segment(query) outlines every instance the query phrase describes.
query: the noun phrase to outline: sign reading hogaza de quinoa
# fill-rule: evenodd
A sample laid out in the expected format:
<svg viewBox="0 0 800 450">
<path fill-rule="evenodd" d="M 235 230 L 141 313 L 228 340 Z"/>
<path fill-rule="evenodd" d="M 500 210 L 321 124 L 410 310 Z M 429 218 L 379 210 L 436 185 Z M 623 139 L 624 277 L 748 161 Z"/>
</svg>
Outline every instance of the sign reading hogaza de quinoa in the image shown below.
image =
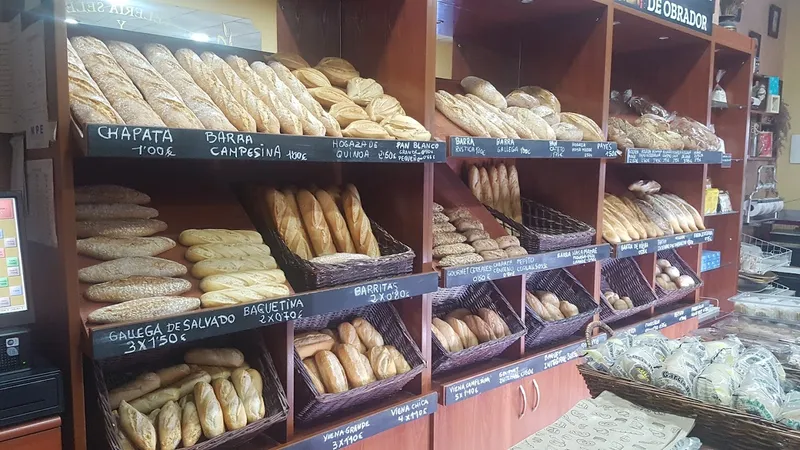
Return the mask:
<svg viewBox="0 0 800 450">
<path fill-rule="evenodd" d="M 616 0 L 617 3 L 626 5 L 688 28 L 697 31 L 710 35 L 712 34 L 712 22 L 715 9 L 715 0 Z"/>
</svg>

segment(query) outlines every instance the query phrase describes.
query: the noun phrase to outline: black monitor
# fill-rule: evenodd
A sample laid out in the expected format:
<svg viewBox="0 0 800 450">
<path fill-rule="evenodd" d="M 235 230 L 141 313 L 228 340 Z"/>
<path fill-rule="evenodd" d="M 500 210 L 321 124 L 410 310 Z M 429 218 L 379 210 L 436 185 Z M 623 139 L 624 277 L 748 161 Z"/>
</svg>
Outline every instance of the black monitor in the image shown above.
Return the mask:
<svg viewBox="0 0 800 450">
<path fill-rule="evenodd" d="M 25 268 L 26 250 L 25 230 L 22 214 L 22 196 L 16 192 L 0 192 L 0 329 L 30 324 L 34 322 L 34 312 L 30 292 L 27 288 Z"/>
</svg>

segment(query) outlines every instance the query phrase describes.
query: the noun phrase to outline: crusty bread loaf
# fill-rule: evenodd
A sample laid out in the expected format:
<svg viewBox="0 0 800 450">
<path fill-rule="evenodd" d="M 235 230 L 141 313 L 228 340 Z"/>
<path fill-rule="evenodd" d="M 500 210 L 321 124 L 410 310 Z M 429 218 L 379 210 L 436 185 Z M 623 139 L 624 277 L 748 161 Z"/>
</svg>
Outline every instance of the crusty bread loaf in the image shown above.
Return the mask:
<svg viewBox="0 0 800 450">
<path fill-rule="evenodd" d="M 222 409 L 225 428 L 229 431 L 237 430 L 243 428 L 247 425 L 247 418 L 244 407 L 232 383 L 226 379 L 219 378 L 212 381 L 211 385 L 217 398 L 220 403 Z"/>
<path fill-rule="evenodd" d="M 295 213 L 285 195 L 273 188 L 269 188 L 264 191 L 264 199 L 276 229 L 290 250 L 302 259 L 308 260 L 314 257 L 309 241 L 310 239 L 306 237 L 300 216 Z"/>
<path fill-rule="evenodd" d="M 191 272 L 194 277 L 201 279 L 211 275 L 226 274 L 248 271 L 270 270 L 277 268 L 277 264 L 273 256 L 263 256 L 261 257 L 223 258 L 218 258 L 201 261 L 197 263 L 192 267 Z"/>
<path fill-rule="evenodd" d="M 180 397 L 178 388 L 164 387 L 131 401 L 130 405 L 143 414 L 148 414 L 155 410 L 160 408 L 169 401 L 178 401 Z"/>
<path fill-rule="evenodd" d="M 217 258 L 248 257 L 249 256 L 253 257 L 270 256 L 271 252 L 270 248 L 264 244 L 239 244 L 213 243 L 211 244 L 200 244 L 191 246 L 185 253 L 186 259 L 191 262 L 197 262 L 208 259 Z"/>
<path fill-rule="evenodd" d="M 315 68 L 324 74 L 331 82 L 335 86 L 346 87 L 349 80 L 359 76 L 360 74 L 350 62 L 342 58 L 334 57 L 325 57 L 320 60 Z"/>
<path fill-rule="evenodd" d="M 80 221 L 93 220 L 110 220 L 133 219 L 151 219 L 158 216 L 158 212 L 156 209 L 133 204 L 123 204 L 114 203 L 110 204 L 75 204 L 76 220 Z"/>
<path fill-rule="evenodd" d="M 132 276 L 127 278 L 103 283 L 90 286 L 83 294 L 89 300 L 96 302 L 118 303 L 143 298 L 163 296 L 176 296 L 191 290 L 191 282 L 182 279 L 167 277 L 156 277 Z"/>
<path fill-rule="evenodd" d="M 162 253 L 176 246 L 174 240 L 164 237 L 129 237 L 123 238 L 101 237 L 90 237 L 92 238 L 82 239 L 77 241 L 77 249 L 79 254 L 105 261 L 128 257 L 141 256 L 154 256 Z"/>
<path fill-rule="evenodd" d="M 269 284 L 281 284 L 285 283 L 286 279 L 284 272 L 278 268 L 273 270 L 240 272 L 236 273 L 213 275 L 204 278 L 200 284 L 200 288 L 205 292 L 217 291 L 226 289 L 247 287 L 256 285 Z"/>
<path fill-rule="evenodd" d="M 191 373 L 167 387 L 176 388 L 179 392 L 179 396 L 182 398 L 192 393 L 195 385 L 199 382 L 210 382 L 212 378 L 208 372 L 198 369 L 194 369 Z"/>
<path fill-rule="evenodd" d="M 88 36 L 75 36 L 70 39 L 74 49 L 83 63 L 86 69 L 114 109 L 127 125 L 165 127 L 164 122 L 148 103 L 122 68 L 117 63 L 105 44 L 98 39 Z"/>
<path fill-rule="evenodd" d="M 337 330 L 340 342 L 343 343 L 352 345 L 357 348 L 360 353 L 366 353 L 367 348 L 364 344 L 360 339 L 357 331 L 353 325 L 349 322 L 343 322 L 338 325 Z"/>
<path fill-rule="evenodd" d="M 119 421 L 120 427 L 127 438 L 140 450 L 156 450 L 157 440 L 157 436 L 155 428 L 146 415 L 138 411 L 126 402 L 122 401 L 119 407 Z"/>
<path fill-rule="evenodd" d="M 389 352 L 395 364 L 396 369 L 398 374 L 402 374 L 411 371 L 412 368 L 406 359 L 403 355 L 398 349 L 391 345 L 384 346 Z"/>
<path fill-rule="evenodd" d="M 513 128 L 509 126 L 501 119 L 497 113 L 485 105 L 478 97 L 472 95 L 463 96 L 459 94 L 454 97 L 458 100 L 468 105 L 479 118 L 484 121 L 484 125 L 493 137 L 518 139 L 520 137 Z"/>
<path fill-rule="evenodd" d="M 78 238 L 85 238 L 98 236 L 115 237 L 142 237 L 151 236 L 166 230 L 168 225 L 164 222 L 156 219 L 115 219 L 113 220 L 102 220 L 80 221 L 76 223 L 76 233 Z"/>
<path fill-rule="evenodd" d="M 222 407 L 219 401 L 216 397 L 214 390 L 210 384 L 206 382 L 200 382 L 195 385 L 193 393 L 202 430 L 205 437 L 210 439 L 225 433 L 225 424 L 222 411 Z"/>
<path fill-rule="evenodd" d="M 351 322 L 357 333 L 360 340 L 368 350 L 374 347 L 385 345 L 383 337 L 373 326 L 369 321 L 361 317 L 356 317 Z"/>
<path fill-rule="evenodd" d="M 181 424 L 182 445 L 187 448 L 195 445 L 202 435 L 202 429 L 196 405 L 193 401 L 186 401 L 182 408 Z"/>
<path fill-rule="evenodd" d="M 180 233 L 179 242 L 185 246 L 190 246 L 206 244 L 263 244 L 263 239 L 257 231 L 247 230 L 211 229 L 188 229 Z"/>
<path fill-rule="evenodd" d="M 295 53 L 285 52 L 279 52 L 272 55 L 268 60 L 279 62 L 287 67 L 288 69 L 293 70 L 310 67 L 310 64 L 301 56 Z"/>
<path fill-rule="evenodd" d="M 506 100 L 490 82 L 474 76 L 468 76 L 461 80 L 461 86 L 469 93 L 477 96 L 494 106 L 500 108 L 506 108 L 507 104 Z"/>
<path fill-rule="evenodd" d="M 469 107 L 459 102 L 448 92 L 441 90 L 435 93 L 435 101 L 436 109 L 456 125 L 472 136 L 481 137 L 489 137 L 489 132 L 477 118 Z"/>
<path fill-rule="evenodd" d="M 247 421 L 247 423 L 252 423 L 265 417 L 265 407 L 264 400 L 259 391 L 254 385 L 254 381 L 247 370 L 243 368 L 236 368 L 231 375 L 231 381 L 243 405 Z"/>
<path fill-rule="evenodd" d="M 363 386 L 369 383 L 370 376 L 365 366 L 360 353 L 355 346 L 348 344 L 338 344 L 333 351 L 344 369 L 350 387 L 355 388 Z"/>
<path fill-rule="evenodd" d="M 446 350 L 452 352 L 462 351 L 464 348 L 462 341 L 449 324 L 442 319 L 434 317 L 432 320 L 433 327 L 437 329 L 438 333 L 437 338 Z"/>
<path fill-rule="evenodd" d="M 319 332 L 313 331 L 296 335 L 293 342 L 296 350 L 301 359 L 304 359 L 312 356 L 317 352 L 323 350 L 332 350 L 335 344 L 335 340 L 330 335 Z"/>
<path fill-rule="evenodd" d="M 385 346 L 376 346 L 371 348 L 368 354 L 368 360 L 377 379 L 383 380 L 394 376 L 398 373 L 394 358 L 391 352 Z"/>
<path fill-rule="evenodd" d="M 70 104 L 73 117 L 82 125 L 95 123 L 102 124 L 124 124 L 122 117 L 116 112 L 89 73 L 68 39 L 67 41 L 67 52 Z"/>
<path fill-rule="evenodd" d="M 356 248 L 358 252 L 373 257 L 381 257 L 380 250 L 377 240 L 373 234 L 370 222 L 363 209 L 359 198 L 350 191 L 345 191 L 342 195 L 342 202 L 346 221 Z"/>
<path fill-rule="evenodd" d="M 490 137 L 497 138 L 508 138 L 509 136 L 504 132 L 502 128 L 495 124 L 491 119 L 497 119 L 481 109 L 472 101 L 466 97 L 460 94 L 456 94 L 453 99 L 456 103 L 462 105 L 462 107 L 470 113 L 474 119 L 478 121 L 487 131 Z"/>
<path fill-rule="evenodd" d="M 347 224 L 335 201 L 327 191 L 317 189 L 316 198 L 320 205 L 334 242 L 338 252 L 343 253 L 356 253 L 356 249 L 347 226 Z"/>
<path fill-rule="evenodd" d="M 245 362 L 243 353 L 237 349 L 233 348 L 195 348 L 187 351 L 184 356 L 184 360 L 187 364 L 191 364 L 217 366 L 235 368 L 242 366 Z"/>
<path fill-rule="evenodd" d="M 470 348 L 478 345 L 479 343 L 477 336 L 472 332 L 465 322 L 455 318 L 447 318 L 446 323 L 451 326 L 453 330 L 459 338 L 464 348 Z"/>
<path fill-rule="evenodd" d="M 312 383 L 319 393 L 322 394 L 326 393 L 325 385 L 322 381 L 322 378 L 314 358 L 310 357 L 303 359 L 303 363 L 311 379 Z"/>
<path fill-rule="evenodd" d="M 128 43 L 110 40 L 107 44 L 109 50 L 117 62 L 140 90 L 152 108 L 161 118 L 168 127 L 204 129 L 202 123 L 190 108 L 185 104 L 180 95 L 152 66 L 136 47 Z"/>
<path fill-rule="evenodd" d="M 109 404 L 112 409 L 117 409 L 122 400 L 129 402 L 135 399 L 143 396 L 158 389 L 161 385 L 161 379 L 156 373 L 148 372 L 138 376 L 137 378 L 123 385 L 109 391 L 108 398 Z"/>
<path fill-rule="evenodd" d="M 509 187 L 511 195 L 510 199 L 511 203 L 512 219 L 519 223 L 523 223 L 521 197 L 519 180 L 516 166 L 512 164 L 508 166 Z"/>
<path fill-rule="evenodd" d="M 278 298 L 288 296 L 291 292 L 288 287 L 282 284 L 262 284 L 246 287 L 226 289 L 204 293 L 201 297 L 202 305 L 207 308 L 232 305 L 262 301 L 274 298 Z"/>
<path fill-rule="evenodd" d="M 157 429 L 158 433 L 159 450 L 175 450 L 180 444 L 182 436 L 181 421 L 182 408 L 178 405 L 176 401 L 169 401 L 162 407 L 157 419 Z"/>
<path fill-rule="evenodd" d="M 307 190 L 303 189 L 297 192 L 297 200 L 302 216 L 305 229 L 308 233 L 316 256 L 322 256 L 336 253 L 337 251 L 322 208 L 312 193 Z"/>
<path fill-rule="evenodd" d="M 325 388 L 328 393 L 340 393 L 348 390 L 347 377 L 341 363 L 333 352 L 323 350 L 315 354 L 314 358 Z"/>
<path fill-rule="evenodd" d="M 257 131 L 256 122 L 245 107 L 241 105 L 223 83 L 218 79 L 214 73 L 196 53 L 186 48 L 175 51 L 175 58 L 181 66 L 192 78 L 199 87 L 203 89 L 225 115 L 228 120 L 240 131 L 251 132 Z M 276 124 L 274 132 L 277 132 L 278 128 Z"/>
<path fill-rule="evenodd" d="M 79 281 L 86 283 L 101 283 L 118 280 L 134 276 L 169 277 L 178 277 L 186 274 L 187 270 L 185 266 L 179 263 L 166 259 L 151 257 L 127 257 L 105 262 L 91 266 L 83 268 L 79 270 Z"/>
<path fill-rule="evenodd" d="M 88 317 L 88 322 L 98 324 L 106 324 L 133 321 L 145 319 L 152 319 L 158 317 L 182 313 L 200 308 L 200 300 L 196 298 L 184 297 L 155 297 L 134 300 L 122 303 L 107 306 L 96 310 L 90 313 Z"/>
<path fill-rule="evenodd" d="M 75 188 L 75 202 L 77 205 L 90 204 L 105 204 L 118 203 L 142 205 L 149 203 L 152 199 L 146 194 L 133 189 L 122 186 L 114 185 L 89 185 L 87 186 L 80 186 Z"/>
<path fill-rule="evenodd" d="M 479 172 L 481 192 L 481 196 L 484 204 L 494 208 L 495 204 L 494 192 L 492 191 L 491 182 L 488 171 L 485 167 L 480 167 Z"/>
</svg>

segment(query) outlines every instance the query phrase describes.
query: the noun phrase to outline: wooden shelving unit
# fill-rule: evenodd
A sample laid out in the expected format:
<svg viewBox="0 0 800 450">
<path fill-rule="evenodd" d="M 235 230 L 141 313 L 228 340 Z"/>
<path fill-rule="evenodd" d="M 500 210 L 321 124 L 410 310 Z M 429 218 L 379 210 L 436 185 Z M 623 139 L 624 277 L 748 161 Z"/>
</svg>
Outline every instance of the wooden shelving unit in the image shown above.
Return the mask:
<svg viewBox="0 0 800 450">
<path fill-rule="evenodd" d="M 598 229 L 602 226 L 603 193 L 620 193 L 635 179 L 654 179 L 702 212 L 706 177 L 711 177 L 715 186 L 730 192 L 733 205 L 741 204 L 750 115 L 746 109 L 712 110 L 710 97 L 715 69 L 728 69 L 728 94 L 731 104 L 748 104 L 754 47 L 748 38 L 715 27 L 713 36 L 691 31 L 608 0 L 464 1 L 388 0 L 277 0 L 278 51 L 298 53 L 312 63 L 326 56 L 343 56 L 401 101 L 407 113 L 425 125 L 440 143 L 401 158 L 332 157 L 329 138 L 277 136 L 269 139 L 290 150 L 311 148 L 303 162 L 284 158 L 217 158 L 196 145 L 190 132 L 176 157 L 139 154 L 97 139 L 97 129 L 79 130 L 71 125 L 67 78 L 66 37 L 80 28 L 66 30 L 64 0 L 55 0 L 46 40 L 51 120 L 60 124 L 51 148 L 29 153 L 29 158 L 53 160 L 58 248 L 32 243 L 37 320 L 44 352 L 64 370 L 68 403 L 64 421 L 64 444 L 71 449 L 105 448 L 92 383 L 92 359 L 125 358 L 125 348 L 102 339 L 104 327 L 86 327 L 83 316 L 87 309 L 75 276 L 83 261 L 76 255 L 74 185 L 103 182 L 144 186 L 157 197 L 163 192 L 178 207 L 184 194 L 193 208 L 175 208 L 174 229 L 230 224 L 236 217 L 220 212 L 239 205 L 233 196 L 214 204 L 219 188 L 252 183 L 315 185 L 355 183 L 371 218 L 415 252 L 412 274 L 323 290 L 294 293 L 291 299 L 302 299 L 303 308 L 287 306 L 275 321 L 246 321 L 242 307 L 187 313 L 198 318 L 221 313 L 235 315 L 237 326 L 183 334 L 188 341 L 255 328 L 263 333 L 288 398 L 289 416 L 242 448 L 412 448 L 417 449 L 506 448 L 547 425 L 588 394 L 574 363 L 583 338 L 577 335 L 549 347 L 526 351 L 522 337 L 496 359 L 439 377 L 431 374 L 432 293 L 441 287 L 493 280 L 518 315 L 525 316 L 525 277 L 530 272 L 566 267 L 599 303 L 601 261 L 615 254 L 598 233 L 589 247 L 594 257 L 531 256 L 509 271 L 477 270 L 478 279 L 466 279 L 433 268 L 431 227 L 433 202 L 469 205 L 493 235 L 504 231 L 460 181 L 462 166 L 471 162 L 513 160 L 519 170 L 521 196 L 539 201 Z M 465 136 L 433 108 L 436 89 L 459 92 L 458 81 L 469 74 L 488 79 L 504 94 L 521 85 L 541 85 L 557 95 L 566 111 L 582 113 L 607 129 L 610 90 L 631 88 L 690 118 L 715 125 L 731 156 L 730 165 L 680 158 L 678 162 L 631 164 L 606 142 L 588 147 L 562 142 L 559 147 L 577 149 L 572 157 L 549 153 L 549 147 L 501 158 L 497 151 L 471 155 L 454 152 L 453 137 Z M 292 313 L 311 315 L 372 304 L 376 299 L 358 295 L 360 285 L 393 282 L 393 294 L 377 301 L 391 301 L 428 364 L 426 369 L 397 395 L 307 427 L 295 422 L 295 378 Z M 641 333 L 655 326 L 674 338 L 696 327 L 704 296 L 724 300 L 735 293 L 741 224 L 739 214 L 708 216 L 709 233 L 678 247 L 677 253 L 699 274 L 702 248 L 722 251 L 722 268 L 702 274 L 703 289 L 664 309 L 649 309 L 615 325 Z M 437 30 L 453 37 L 452 79 L 435 78 Z M 652 286 L 660 242 L 634 257 Z M 490 389 L 457 388 L 463 395 L 454 401 L 456 387 L 486 377 L 506 377 Z M 202 43 L 165 38 L 165 45 L 206 49 Z M 137 43 L 159 38 L 117 31 L 115 36 Z M 134 354 L 162 346 L 134 346 Z M 248 51 L 240 55 L 253 61 L 262 55 Z M 144 321 L 129 326 L 138 327 L 158 321 Z"/>
</svg>

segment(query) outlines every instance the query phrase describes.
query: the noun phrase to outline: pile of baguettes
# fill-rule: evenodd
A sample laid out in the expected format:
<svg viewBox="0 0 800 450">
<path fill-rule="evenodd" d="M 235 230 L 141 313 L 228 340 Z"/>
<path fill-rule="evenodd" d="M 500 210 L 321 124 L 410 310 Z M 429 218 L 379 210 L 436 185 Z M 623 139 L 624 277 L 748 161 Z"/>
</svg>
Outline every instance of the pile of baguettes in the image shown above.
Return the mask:
<svg viewBox="0 0 800 450">
<path fill-rule="evenodd" d="M 349 322 L 342 322 L 334 329 L 325 329 L 297 334 L 294 339 L 295 348 L 305 367 L 313 384 L 319 393 L 339 393 L 408 372 L 412 369 L 404 357 L 394 346 L 386 344 L 383 337 L 370 322 L 360 316 Z"/>
<path fill-rule="evenodd" d="M 243 353 L 233 348 L 191 349 L 184 356 L 185 363 L 140 375 L 132 381 L 109 391 L 108 399 L 116 426 L 117 439 L 122 450 L 171 450 L 195 445 L 201 438 L 212 439 L 228 431 L 238 430 L 265 417 L 264 386 L 260 373 L 245 362 Z"/>
<path fill-rule="evenodd" d="M 433 317 L 431 330 L 432 334 L 445 350 L 453 353 L 476 346 L 480 344 L 512 335 L 507 323 L 495 312 L 488 308 L 479 308 L 475 313 L 465 308 L 459 308 L 450 312 L 443 318 Z"/>
<path fill-rule="evenodd" d="M 273 188 L 263 188 L 259 195 L 263 202 L 262 207 L 266 207 L 264 213 L 272 222 L 276 230 L 291 251 L 302 259 L 319 264 L 339 264 L 347 262 L 380 257 L 380 249 L 369 219 L 362 206 L 360 194 L 354 185 L 348 184 L 343 187 L 333 186 L 326 189 L 318 189 L 312 186 L 308 189 L 285 188 L 281 190 Z"/>
<path fill-rule="evenodd" d="M 605 141 L 603 130 L 591 119 L 578 113 L 562 112 L 560 101 L 552 92 L 537 86 L 525 86 L 513 91 L 505 97 L 489 82 L 478 77 L 468 76 L 461 81 L 461 85 L 467 95 L 453 95 L 443 90 L 437 91 L 435 102 L 437 109 L 450 120 L 472 136 L 481 137 L 524 139 L 582 141 Z"/>
<path fill-rule="evenodd" d="M 211 52 L 196 53 L 185 48 L 172 52 L 161 44 L 146 44 L 140 49 L 128 43 L 116 41 L 104 41 L 88 36 L 75 36 L 68 41 L 68 60 L 71 111 L 81 125 L 92 123 L 274 133 L 299 135 L 393 139 L 430 140 L 430 133 L 418 122 L 407 115 L 397 99 L 384 93 L 382 86 L 373 79 L 360 77 L 359 73 L 347 60 L 331 57 L 323 58 L 314 69 L 298 55 L 274 55 L 269 62 L 256 61 L 251 64 L 243 58 L 233 55 L 222 58 Z"/>
<path fill-rule="evenodd" d="M 467 183 L 473 195 L 482 203 L 497 210 L 518 223 L 522 223 L 522 212 L 519 179 L 516 167 L 513 163 L 501 163 L 496 165 L 480 166 L 472 164 L 467 166 Z"/>
<path fill-rule="evenodd" d="M 661 186 L 658 182 L 640 180 L 630 185 L 628 189 L 635 195 L 634 199 L 623 196 L 619 197 L 609 194 L 605 194 L 602 236 L 606 241 L 613 244 L 680 233 L 688 233 L 705 229 L 702 217 L 695 208 L 683 199 L 673 194 L 660 193 Z"/>
</svg>

